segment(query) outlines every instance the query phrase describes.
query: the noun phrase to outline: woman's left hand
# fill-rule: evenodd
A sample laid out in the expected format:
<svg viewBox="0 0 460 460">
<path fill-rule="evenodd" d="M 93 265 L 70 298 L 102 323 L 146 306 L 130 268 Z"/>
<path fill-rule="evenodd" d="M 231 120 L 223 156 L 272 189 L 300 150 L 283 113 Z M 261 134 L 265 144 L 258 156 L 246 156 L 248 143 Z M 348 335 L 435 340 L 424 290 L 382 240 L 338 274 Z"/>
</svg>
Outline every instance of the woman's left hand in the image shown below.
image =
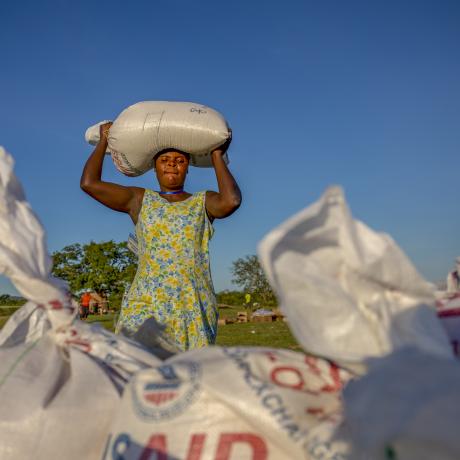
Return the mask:
<svg viewBox="0 0 460 460">
<path fill-rule="evenodd" d="M 215 155 L 221 155 L 223 156 L 228 149 L 232 140 L 232 131 L 233 130 L 229 129 L 229 136 L 225 143 L 220 146 L 211 152 L 211 154 L 214 158 Z"/>
<path fill-rule="evenodd" d="M 240 205 L 241 201 L 241 192 L 236 182 L 228 168 L 224 160 L 223 156 L 227 150 L 232 140 L 232 133 L 230 129 L 229 137 L 225 143 L 212 152 L 212 160 L 218 184 L 219 192 L 214 192 L 208 191 L 206 195 L 206 208 L 208 215 L 211 219 L 218 218 L 223 218 L 228 216 L 234 212 Z"/>
</svg>

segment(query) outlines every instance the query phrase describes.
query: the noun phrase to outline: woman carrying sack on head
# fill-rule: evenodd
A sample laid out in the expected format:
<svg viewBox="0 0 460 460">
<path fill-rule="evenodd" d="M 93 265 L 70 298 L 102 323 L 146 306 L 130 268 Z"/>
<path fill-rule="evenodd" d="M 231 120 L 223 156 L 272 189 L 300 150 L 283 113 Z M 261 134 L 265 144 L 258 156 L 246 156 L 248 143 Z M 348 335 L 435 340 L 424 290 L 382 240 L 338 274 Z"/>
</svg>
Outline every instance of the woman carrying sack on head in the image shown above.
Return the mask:
<svg viewBox="0 0 460 460">
<path fill-rule="evenodd" d="M 216 218 L 224 218 L 232 214 L 241 204 L 241 192 L 223 158 L 231 139 L 211 153 L 218 185 L 219 192 L 205 191 L 191 194 L 183 190 L 189 164 L 189 157 L 187 153 L 171 150 L 162 151 L 154 158 L 154 166 L 160 190 L 155 191 L 138 187 L 129 187 L 103 181 L 101 177 L 104 157 L 107 147 L 107 137 L 111 122 L 100 126 L 100 140 L 85 165 L 81 180 L 81 188 L 92 197 L 109 208 L 129 214 L 135 226 L 138 243 L 138 268 L 130 289 L 124 297 L 116 331 L 132 336 L 146 320 L 153 317 L 170 339 L 182 350 L 200 347 L 215 343 L 217 328 L 217 306 L 210 271 L 208 245 L 213 232 L 212 221 Z"/>
</svg>

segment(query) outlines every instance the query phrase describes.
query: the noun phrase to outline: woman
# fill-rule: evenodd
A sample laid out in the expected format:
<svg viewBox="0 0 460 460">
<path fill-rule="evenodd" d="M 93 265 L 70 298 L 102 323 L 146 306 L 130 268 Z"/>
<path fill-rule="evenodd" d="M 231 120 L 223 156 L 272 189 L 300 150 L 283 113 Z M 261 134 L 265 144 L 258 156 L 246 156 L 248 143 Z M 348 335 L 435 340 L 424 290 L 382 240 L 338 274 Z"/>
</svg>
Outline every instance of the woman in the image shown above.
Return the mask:
<svg viewBox="0 0 460 460">
<path fill-rule="evenodd" d="M 223 158 L 230 141 L 212 152 L 212 160 L 216 175 L 219 192 L 208 191 L 191 194 L 183 190 L 189 164 L 189 154 L 173 150 L 162 151 L 154 158 L 154 167 L 160 188 L 159 192 L 143 188 L 123 186 L 103 181 L 101 177 L 103 162 L 107 146 L 107 135 L 112 123 L 107 123 L 100 126 L 100 140 L 85 165 L 81 179 L 81 188 L 92 197 L 112 209 L 129 214 L 136 227 L 138 243 L 138 270 L 129 291 L 124 297 L 119 321 L 116 330 L 130 335 L 134 334 L 146 320 L 153 317 L 170 339 L 182 350 L 205 346 L 215 342 L 217 327 L 217 307 L 211 278 L 208 255 L 208 244 L 212 234 L 212 221 L 216 218 L 224 218 L 232 214 L 241 204 L 241 193 Z"/>
</svg>

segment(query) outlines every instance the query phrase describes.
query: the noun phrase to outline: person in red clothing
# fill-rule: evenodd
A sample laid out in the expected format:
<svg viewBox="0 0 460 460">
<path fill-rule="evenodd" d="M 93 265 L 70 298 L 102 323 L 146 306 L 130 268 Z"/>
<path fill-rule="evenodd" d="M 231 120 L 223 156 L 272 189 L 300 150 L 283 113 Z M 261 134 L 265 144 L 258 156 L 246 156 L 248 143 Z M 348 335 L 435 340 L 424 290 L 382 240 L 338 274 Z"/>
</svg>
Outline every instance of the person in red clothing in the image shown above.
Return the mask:
<svg viewBox="0 0 460 460">
<path fill-rule="evenodd" d="M 91 295 L 89 290 L 85 291 L 81 297 L 80 304 L 80 319 L 86 319 L 88 316 L 89 312 L 89 308 L 91 299 Z"/>
</svg>

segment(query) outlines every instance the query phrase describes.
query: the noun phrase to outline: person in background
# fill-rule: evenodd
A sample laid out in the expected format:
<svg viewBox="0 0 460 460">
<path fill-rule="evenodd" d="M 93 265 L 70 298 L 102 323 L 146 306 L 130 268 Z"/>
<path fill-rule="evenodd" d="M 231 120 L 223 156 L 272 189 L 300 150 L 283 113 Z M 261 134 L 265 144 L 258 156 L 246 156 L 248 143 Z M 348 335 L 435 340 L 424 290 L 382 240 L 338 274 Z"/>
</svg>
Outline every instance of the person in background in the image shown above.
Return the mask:
<svg viewBox="0 0 460 460">
<path fill-rule="evenodd" d="M 98 303 L 98 297 L 97 293 L 93 292 L 89 294 L 91 295 L 89 306 L 89 313 L 92 314 L 93 314 L 97 313 Z"/>
<path fill-rule="evenodd" d="M 101 295 L 101 301 L 99 305 L 99 313 L 100 315 L 107 314 L 108 312 L 108 303 L 107 294 L 104 292 L 102 292 Z"/>
<path fill-rule="evenodd" d="M 153 318 L 168 338 L 181 350 L 201 347 L 215 343 L 217 331 L 217 305 L 210 272 L 208 245 L 213 232 L 212 221 L 230 216 L 241 204 L 241 192 L 223 158 L 231 139 L 211 153 L 219 191 L 206 191 L 190 194 L 184 188 L 190 157 L 188 153 L 174 150 L 164 150 L 155 156 L 153 163 L 159 186 L 158 191 L 136 187 L 129 187 L 103 181 L 101 177 L 104 158 L 108 143 L 107 137 L 111 122 L 100 126 L 100 140 L 84 167 L 80 184 L 82 189 L 92 197 L 111 209 L 129 214 L 135 226 L 138 250 L 138 268 L 130 289 L 123 299 L 120 315 L 115 332 L 133 336 L 147 320 Z"/>
<path fill-rule="evenodd" d="M 88 317 L 90 304 L 91 300 L 91 295 L 89 289 L 82 294 L 80 301 L 80 319 L 85 319 Z"/>
<path fill-rule="evenodd" d="M 454 270 L 450 272 L 449 273 L 447 277 L 447 293 L 449 294 L 453 294 L 459 292 L 460 292 L 460 257 L 457 257 L 455 263 L 456 261 L 456 266 Z"/>
<path fill-rule="evenodd" d="M 246 308 L 249 308 L 251 300 L 251 295 L 250 293 L 246 293 L 245 296 L 245 304 Z"/>
</svg>

